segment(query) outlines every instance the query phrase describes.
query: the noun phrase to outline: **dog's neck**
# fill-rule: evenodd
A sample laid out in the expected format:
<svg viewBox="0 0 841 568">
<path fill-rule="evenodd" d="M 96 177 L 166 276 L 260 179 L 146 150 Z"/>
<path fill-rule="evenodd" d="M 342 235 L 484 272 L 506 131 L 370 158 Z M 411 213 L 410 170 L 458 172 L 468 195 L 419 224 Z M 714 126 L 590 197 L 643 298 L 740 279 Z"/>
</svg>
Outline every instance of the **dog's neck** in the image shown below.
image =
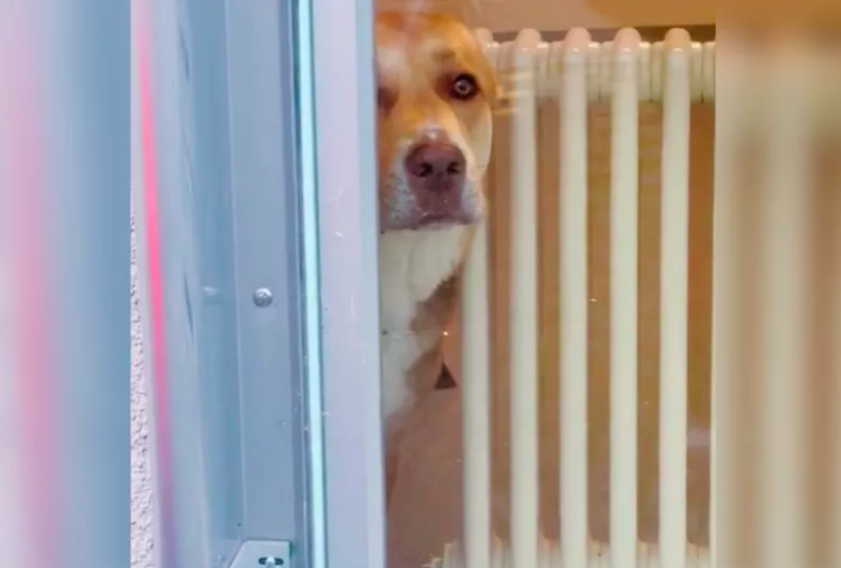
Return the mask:
<svg viewBox="0 0 841 568">
<path fill-rule="evenodd" d="M 460 227 L 426 231 L 396 231 L 382 233 L 379 240 L 380 301 L 382 338 L 383 412 L 386 419 L 411 403 L 413 397 L 410 373 L 419 359 L 438 345 L 444 330 L 440 323 L 444 318 L 424 312 L 441 311 L 434 297 L 444 283 L 453 276 L 463 259 L 468 229 Z"/>
<path fill-rule="evenodd" d="M 466 228 L 454 227 L 440 230 L 422 231 L 394 231 L 381 234 L 379 244 L 379 260 L 381 307 L 381 325 L 384 335 L 411 331 L 418 304 L 427 301 L 441 284 L 452 275 L 462 260 Z"/>
</svg>

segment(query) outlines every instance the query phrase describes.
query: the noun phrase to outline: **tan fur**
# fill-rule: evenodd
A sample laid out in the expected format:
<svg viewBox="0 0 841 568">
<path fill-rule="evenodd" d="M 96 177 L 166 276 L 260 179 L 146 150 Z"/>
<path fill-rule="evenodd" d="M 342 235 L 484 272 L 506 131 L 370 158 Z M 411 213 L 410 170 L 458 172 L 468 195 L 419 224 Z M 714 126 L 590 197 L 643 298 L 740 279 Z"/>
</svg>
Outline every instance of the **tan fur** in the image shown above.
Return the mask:
<svg viewBox="0 0 841 568">
<path fill-rule="evenodd" d="M 379 13 L 376 23 L 378 93 L 378 151 L 380 219 L 380 270 L 384 409 L 388 439 L 387 486 L 391 486 L 400 415 L 406 413 L 415 397 L 433 390 L 441 369 L 444 332 L 455 314 L 458 296 L 458 275 L 477 225 L 458 224 L 419 230 L 408 230 L 395 220 L 410 218 L 417 206 L 407 188 L 403 163 L 408 147 L 431 132 L 462 149 L 468 167 L 461 200 L 477 220 L 484 216 L 485 201 L 482 180 L 490 158 L 492 134 L 492 109 L 498 99 L 498 86 L 491 66 L 469 29 L 456 19 L 435 13 Z M 480 92 L 467 101 L 450 96 L 452 82 L 464 73 L 474 77 Z"/>
<path fill-rule="evenodd" d="M 461 132 L 475 157 L 481 161 L 480 169 L 486 168 L 490 152 L 491 130 L 489 110 L 497 101 L 499 88 L 492 69 L 475 38 L 464 24 L 448 16 L 422 13 L 383 13 L 378 16 L 376 25 L 377 47 L 379 53 L 378 86 L 388 108 L 387 117 L 381 113 L 378 123 L 379 179 L 385 180 L 394 161 L 396 152 L 403 141 L 413 138 L 426 125 L 434 122 L 442 126 L 449 133 Z M 481 92 L 477 98 L 469 101 L 451 101 L 445 96 L 451 79 L 463 72 L 471 73 L 477 78 Z"/>
<path fill-rule="evenodd" d="M 402 207 L 400 192 L 395 190 L 395 165 L 399 163 L 409 144 L 431 129 L 439 130 L 464 150 L 473 178 L 481 177 L 487 167 L 490 154 L 492 134 L 491 108 L 497 101 L 499 88 L 492 69 L 471 32 L 460 22 L 448 16 L 420 13 L 416 14 L 384 13 L 378 16 L 376 25 L 378 94 L 378 161 L 380 185 L 381 224 L 388 230 L 390 221 L 389 215 Z M 453 99 L 448 92 L 454 79 L 465 72 L 476 78 L 479 88 L 479 95 L 467 101 Z"/>
</svg>

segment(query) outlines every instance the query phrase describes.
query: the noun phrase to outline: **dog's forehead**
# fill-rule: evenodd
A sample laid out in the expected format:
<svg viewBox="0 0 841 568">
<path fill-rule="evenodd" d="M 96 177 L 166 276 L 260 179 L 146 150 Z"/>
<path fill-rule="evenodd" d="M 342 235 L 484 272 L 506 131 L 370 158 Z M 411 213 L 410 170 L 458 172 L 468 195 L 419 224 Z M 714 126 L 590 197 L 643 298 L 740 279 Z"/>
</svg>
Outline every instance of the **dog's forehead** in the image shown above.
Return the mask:
<svg viewBox="0 0 841 568">
<path fill-rule="evenodd" d="M 377 68 L 380 74 L 390 77 L 400 76 L 409 66 L 409 54 L 405 46 L 397 42 L 391 42 L 378 44 L 376 55 Z"/>
<path fill-rule="evenodd" d="M 455 65 L 467 65 L 470 59 L 462 43 L 445 38 L 428 37 L 415 41 L 406 38 L 389 41 L 380 42 L 377 47 L 376 61 L 378 71 L 381 76 L 395 78 L 416 75 L 424 69 L 440 70 Z"/>
<path fill-rule="evenodd" d="M 380 21 L 377 27 L 377 64 L 381 73 L 389 73 L 426 64 L 444 64 L 454 61 L 462 61 L 469 58 L 471 35 L 459 25 L 448 20 L 442 22 L 421 17 L 417 19 L 405 18 L 397 20 L 387 19 Z"/>
<path fill-rule="evenodd" d="M 381 85 L 395 90 L 414 89 L 429 90 L 444 76 L 459 73 L 471 73 L 477 78 L 482 91 L 491 98 L 495 97 L 497 90 L 493 72 L 482 52 L 482 48 L 471 31 L 462 22 L 447 16 L 424 14 L 409 14 L 385 13 L 378 16 L 376 27 L 376 62 L 378 78 Z"/>
</svg>

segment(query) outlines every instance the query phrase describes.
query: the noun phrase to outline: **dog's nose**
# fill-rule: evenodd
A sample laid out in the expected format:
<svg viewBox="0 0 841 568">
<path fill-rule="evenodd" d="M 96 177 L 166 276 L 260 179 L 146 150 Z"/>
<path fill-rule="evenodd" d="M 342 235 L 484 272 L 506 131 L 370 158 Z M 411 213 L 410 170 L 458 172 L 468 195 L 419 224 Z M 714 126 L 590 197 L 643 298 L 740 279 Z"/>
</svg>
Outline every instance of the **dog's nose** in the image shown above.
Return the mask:
<svg viewBox="0 0 841 568">
<path fill-rule="evenodd" d="M 465 176 L 465 157 L 461 150 L 452 144 L 440 142 L 424 142 L 418 144 L 410 150 L 405 160 L 405 164 L 408 175 L 410 188 L 415 191 L 447 193 L 457 190 L 462 186 Z"/>
</svg>

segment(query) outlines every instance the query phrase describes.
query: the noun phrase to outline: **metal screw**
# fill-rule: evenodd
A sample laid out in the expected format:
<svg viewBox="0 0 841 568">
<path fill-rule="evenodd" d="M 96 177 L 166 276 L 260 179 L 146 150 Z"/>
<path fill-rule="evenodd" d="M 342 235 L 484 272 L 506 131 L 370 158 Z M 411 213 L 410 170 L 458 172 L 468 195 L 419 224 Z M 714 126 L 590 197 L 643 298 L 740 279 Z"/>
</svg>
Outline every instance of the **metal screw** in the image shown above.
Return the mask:
<svg viewBox="0 0 841 568">
<path fill-rule="evenodd" d="M 258 559 L 258 563 L 262 566 L 284 566 L 284 562 L 283 559 L 274 557 L 262 557 Z"/>
<path fill-rule="evenodd" d="M 273 300 L 273 296 L 271 291 L 267 288 L 258 288 L 254 293 L 253 297 L 255 304 L 259 307 L 266 307 L 270 305 Z"/>
</svg>

